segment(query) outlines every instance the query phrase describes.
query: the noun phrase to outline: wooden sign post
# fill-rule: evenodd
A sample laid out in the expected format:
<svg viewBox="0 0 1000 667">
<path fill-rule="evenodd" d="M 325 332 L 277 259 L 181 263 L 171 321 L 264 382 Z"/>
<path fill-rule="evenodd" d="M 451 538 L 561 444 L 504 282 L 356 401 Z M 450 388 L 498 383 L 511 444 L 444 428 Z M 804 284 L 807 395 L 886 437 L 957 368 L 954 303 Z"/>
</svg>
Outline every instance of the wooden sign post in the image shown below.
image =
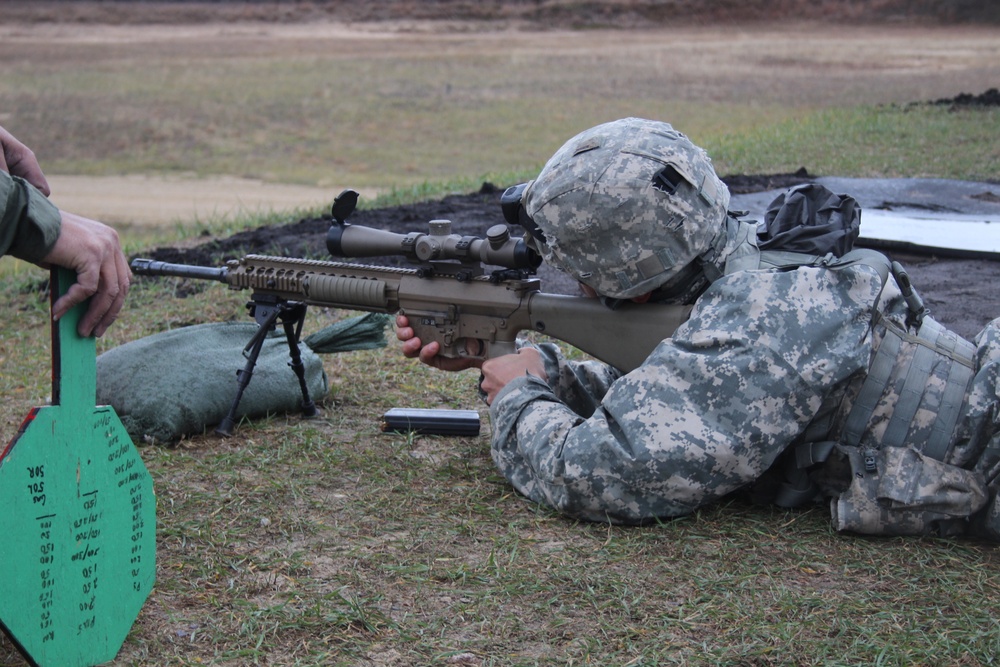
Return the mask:
<svg viewBox="0 0 1000 667">
<path fill-rule="evenodd" d="M 52 405 L 32 408 L 15 437 L 0 454 L 0 626 L 32 665 L 68 667 L 97 665 L 114 659 L 152 589 L 155 577 L 155 497 L 149 472 L 114 410 L 108 406 L 96 407 L 96 339 L 80 337 L 75 329 L 87 305 L 83 303 L 52 325 Z M 76 278 L 72 272 L 60 269 L 52 271 L 52 298 L 64 293 Z"/>
</svg>

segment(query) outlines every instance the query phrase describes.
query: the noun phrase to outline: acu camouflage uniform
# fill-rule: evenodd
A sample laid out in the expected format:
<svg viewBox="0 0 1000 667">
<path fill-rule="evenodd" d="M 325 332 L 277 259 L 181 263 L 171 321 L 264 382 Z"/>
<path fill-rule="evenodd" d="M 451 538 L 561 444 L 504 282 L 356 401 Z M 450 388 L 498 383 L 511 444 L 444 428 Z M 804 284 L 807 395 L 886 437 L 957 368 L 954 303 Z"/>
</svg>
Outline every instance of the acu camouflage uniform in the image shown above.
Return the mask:
<svg viewBox="0 0 1000 667">
<path fill-rule="evenodd" d="M 39 191 L 21 177 L 13 176 L 0 169 L 0 256 L 9 255 L 34 263 L 40 262 L 50 252 L 58 237 L 61 229 L 61 216 L 58 209 Z"/>
<path fill-rule="evenodd" d="M 525 213 L 536 225 L 536 243 L 547 258 L 603 294 L 624 299 L 666 285 L 669 299 L 694 301 L 690 319 L 659 345 L 639 368 L 625 375 L 597 361 L 568 362 L 553 345 L 540 345 L 548 380 L 527 376 L 509 383 L 491 404 L 494 461 L 517 490 L 533 500 L 584 520 L 629 523 L 680 516 L 780 471 L 787 504 L 828 497 L 836 529 L 874 534 L 975 533 L 1000 538 L 998 400 L 1000 361 L 1000 319 L 990 324 L 971 344 L 943 329 L 906 296 L 881 255 L 801 256 L 758 250 L 756 225 L 724 213 L 730 197 L 703 152 L 666 124 L 628 118 L 583 132 L 557 152 L 524 194 Z M 661 244 L 663 235 L 649 234 L 649 210 L 673 190 L 679 197 L 664 204 L 677 240 Z M 609 271 L 596 272 L 602 258 L 610 254 L 627 258 Z M 698 271 L 670 261 L 693 259 Z M 614 221 L 593 214 L 617 209 Z M 669 185 L 656 178 L 666 168 Z"/>
</svg>

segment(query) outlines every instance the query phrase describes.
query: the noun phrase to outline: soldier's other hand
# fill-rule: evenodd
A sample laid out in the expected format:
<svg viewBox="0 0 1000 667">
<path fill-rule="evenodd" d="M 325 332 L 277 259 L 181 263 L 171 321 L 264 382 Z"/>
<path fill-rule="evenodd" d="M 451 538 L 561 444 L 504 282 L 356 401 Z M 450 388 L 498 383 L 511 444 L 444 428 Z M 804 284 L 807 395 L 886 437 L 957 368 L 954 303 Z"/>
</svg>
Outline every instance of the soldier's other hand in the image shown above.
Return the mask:
<svg viewBox="0 0 1000 667">
<path fill-rule="evenodd" d="M 517 354 L 508 354 L 484 361 L 481 367 L 483 377 L 480 383 L 480 389 L 486 396 L 486 402 L 490 405 L 502 389 L 510 382 L 527 374 L 544 380 L 546 376 L 545 367 L 538 350 L 532 347 L 524 347 L 519 349 Z"/>
</svg>

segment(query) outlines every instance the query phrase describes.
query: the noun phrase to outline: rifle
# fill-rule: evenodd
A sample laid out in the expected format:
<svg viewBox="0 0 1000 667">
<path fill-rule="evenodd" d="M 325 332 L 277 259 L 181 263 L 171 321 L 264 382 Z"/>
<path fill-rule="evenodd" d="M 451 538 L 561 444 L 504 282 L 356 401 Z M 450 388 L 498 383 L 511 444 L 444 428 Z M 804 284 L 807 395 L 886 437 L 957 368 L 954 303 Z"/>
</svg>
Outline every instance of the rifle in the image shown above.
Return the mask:
<svg viewBox="0 0 1000 667">
<path fill-rule="evenodd" d="M 303 414 L 312 417 L 316 409 L 308 395 L 297 343 L 308 305 L 405 315 L 422 343 L 439 342 L 441 356 L 485 359 L 515 352 L 517 335 L 523 331 L 536 331 L 569 344 L 625 372 L 635 368 L 688 317 L 690 306 L 625 303 L 611 311 L 597 299 L 541 292 L 540 280 L 533 277 L 542 259 L 520 238 L 514 239 L 508 226 L 500 223 L 488 229 L 485 239 L 452 234 L 449 220 L 430 221 L 429 232 L 401 234 L 347 223 L 346 219 L 356 206 L 358 193 L 347 189 L 335 199 L 332 209 L 334 221 L 327 233 L 326 246 L 332 256 L 345 258 L 403 255 L 416 265 L 411 268 L 385 267 L 361 264 L 251 254 L 220 267 L 201 267 L 135 258 L 130 265 L 135 274 L 213 280 L 227 284 L 231 289 L 253 291 L 247 308 L 260 327 L 245 349 L 246 364 L 238 374 L 238 389 L 230 413 L 215 432 L 231 436 L 237 408 L 267 333 L 282 321 L 294 369 L 303 392 Z"/>
</svg>

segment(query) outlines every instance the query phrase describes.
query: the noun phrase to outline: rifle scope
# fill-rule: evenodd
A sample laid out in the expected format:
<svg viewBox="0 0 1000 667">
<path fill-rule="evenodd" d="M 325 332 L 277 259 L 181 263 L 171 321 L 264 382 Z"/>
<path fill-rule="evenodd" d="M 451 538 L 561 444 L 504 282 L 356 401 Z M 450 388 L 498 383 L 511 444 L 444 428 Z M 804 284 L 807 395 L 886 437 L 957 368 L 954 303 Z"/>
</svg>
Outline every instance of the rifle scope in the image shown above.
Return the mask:
<svg viewBox="0 0 1000 667">
<path fill-rule="evenodd" d="M 428 263 L 456 260 L 463 264 L 483 264 L 514 269 L 536 269 L 543 259 L 521 239 L 512 238 L 508 227 L 503 224 L 494 225 L 487 230 L 486 239 L 451 233 L 451 222 L 447 220 L 432 220 L 429 224 L 429 233 L 414 232 L 403 234 L 337 221 L 331 226 L 327 235 L 327 249 L 333 256 L 347 258 L 400 255 L 418 263 Z"/>
</svg>

